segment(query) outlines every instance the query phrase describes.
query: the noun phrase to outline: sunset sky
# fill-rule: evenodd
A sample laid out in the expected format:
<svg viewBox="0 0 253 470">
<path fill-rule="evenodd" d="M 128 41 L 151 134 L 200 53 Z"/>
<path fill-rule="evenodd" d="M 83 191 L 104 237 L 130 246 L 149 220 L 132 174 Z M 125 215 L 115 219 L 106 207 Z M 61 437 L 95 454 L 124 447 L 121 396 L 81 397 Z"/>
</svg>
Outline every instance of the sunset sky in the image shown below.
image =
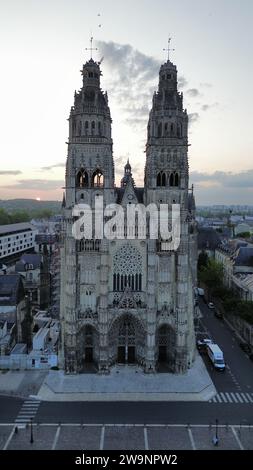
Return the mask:
<svg viewBox="0 0 253 470">
<path fill-rule="evenodd" d="M 68 129 L 67 121 L 75 90 L 81 87 L 80 69 L 89 56 L 84 47 L 88 47 L 91 30 L 99 51 L 93 54 L 95 60 L 103 58 L 101 86 L 108 92 L 113 123 L 112 127 L 117 181 L 120 179 L 125 161 L 129 156 L 137 186 L 143 184 L 144 153 L 148 115 L 152 100 L 152 94 L 158 83 L 159 66 L 165 61 L 168 34 L 173 37 L 171 45 L 176 50 L 171 53 L 171 60 L 177 65 L 180 89 L 184 94 L 184 103 L 189 115 L 189 156 L 191 180 L 195 185 L 196 204 L 253 204 L 253 66 L 252 55 L 253 33 L 253 0 L 126 0 L 99 0 L 91 2 L 86 0 L 0 0 L 0 39 L 1 61 L 0 90 L 0 159 L 0 198 L 22 198 L 61 199 L 67 147 Z"/>
</svg>

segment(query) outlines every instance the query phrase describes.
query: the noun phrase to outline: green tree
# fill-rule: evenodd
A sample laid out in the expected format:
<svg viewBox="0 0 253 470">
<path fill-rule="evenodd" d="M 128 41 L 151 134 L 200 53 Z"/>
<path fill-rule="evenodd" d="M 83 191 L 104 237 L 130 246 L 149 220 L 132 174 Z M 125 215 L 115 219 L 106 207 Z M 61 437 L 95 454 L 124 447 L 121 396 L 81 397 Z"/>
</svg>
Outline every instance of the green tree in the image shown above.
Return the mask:
<svg viewBox="0 0 253 470">
<path fill-rule="evenodd" d="M 237 237 L 248 239 L 246 238 L 250 238 L 250 234 L 251 236 L 250 232 L 243 232 L 236 234 L 239 236 Z"/>
<path fill-rule="evenodd" d="M 11 223 L 10 221 L 10 217 L 8 213 L 2 208 L 0 208 L 0 225 L 5 225 Z"/>
<path fill-rule="evenodd" d="M 30 218 L 29 212 L 28 212 L 24 210 L 19 210 L 12 212 L 10 215 L 11 223 L 29 222 Z"/>
<path fill-rule="evenodd" d="M 209 258 L 206 266 L 202 266 L 202 267 L 199 272 L 199 280 L 207 287 L 208 291 L 208 297 L 212 296 L 215 290 L 216 289 L 223 285 L 223 267 L 222 265 L 211 258 Z"/>
<path fill-rule="evenodd" d="M 200 270 L 202 269 L 202 268 L 207 266 L 208 265 L 208 261 L 209 259 L 208 255 L 206 251 L 202 250 L 200 254 L 199 254 L 197 266 L 199 271 Z"/>
</svg>

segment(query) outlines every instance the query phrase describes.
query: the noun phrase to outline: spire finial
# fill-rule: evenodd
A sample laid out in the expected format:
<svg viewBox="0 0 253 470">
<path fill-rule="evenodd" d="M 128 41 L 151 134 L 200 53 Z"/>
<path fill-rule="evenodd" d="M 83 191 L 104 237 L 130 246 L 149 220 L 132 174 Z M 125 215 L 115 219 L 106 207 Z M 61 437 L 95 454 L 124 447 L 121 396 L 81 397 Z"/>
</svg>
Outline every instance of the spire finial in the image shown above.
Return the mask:
<svg viewBox="0 0 253 470">
<path fill-rule="evenodd" d="M 92 58 L 92 51 L 96 51 L 99 49 L 97 48 L 93 48 L 92 46 L 93 42 L 93 38 L 94 39 L 92 35 L 91 34 L 90 41 L 90 48 L 86 48 L 84 49 L 88 51 L 89 49 L 91 56 L 91 60 Z"/>
<path fill-rule="evenodd" d="M 169 60 L 169 55 L 170 51 L 174 51 L 175 50 L 174 48 L 170 48 L 170 43 L 172 38 L 170 37 L 168 37 L 168 46 L 167 48 L 163 48 L 163 51 L 167 51 L 168 55 L 168 59 L 167 59 L 169 62 L 170 58 Z"/>
</svg>

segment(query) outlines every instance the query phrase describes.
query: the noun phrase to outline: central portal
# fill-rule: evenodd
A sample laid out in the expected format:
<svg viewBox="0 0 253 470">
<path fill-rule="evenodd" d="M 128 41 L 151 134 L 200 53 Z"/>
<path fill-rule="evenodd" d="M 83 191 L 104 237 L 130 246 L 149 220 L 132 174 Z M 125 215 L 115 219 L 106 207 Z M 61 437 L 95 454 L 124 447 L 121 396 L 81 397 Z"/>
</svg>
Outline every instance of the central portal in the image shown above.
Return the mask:
<svg viewBox="0 0 253 470">
<path fill-rule="evenodd" d="M 143 364 L 145 357 L 145 332 L 142 324 L 138 318 L 130 313 L 126 312 L 115 320 L 110 328 L 108 337 L 109 347 L 110 363 L 113 364 L 117 363 L 120 364 Z"/>
<path fill-rule="evenodd" d="M 126 317 L 121 320 L 119 325 L 118 342 L 118 347 L 117 362 L 123 364 L 133 364 L 136 362 L 135 345 L 135 326 L 133 321 L 127 317 Z"/>
<path fill-rule="evenodd" d="M 126 363 L 130 364 L 134 364 L 136 362 L 135 351 L 135 346 L 118 346 L 118 351 L 117 362 L 121 364 L 126 364 Z"/>
</svg>

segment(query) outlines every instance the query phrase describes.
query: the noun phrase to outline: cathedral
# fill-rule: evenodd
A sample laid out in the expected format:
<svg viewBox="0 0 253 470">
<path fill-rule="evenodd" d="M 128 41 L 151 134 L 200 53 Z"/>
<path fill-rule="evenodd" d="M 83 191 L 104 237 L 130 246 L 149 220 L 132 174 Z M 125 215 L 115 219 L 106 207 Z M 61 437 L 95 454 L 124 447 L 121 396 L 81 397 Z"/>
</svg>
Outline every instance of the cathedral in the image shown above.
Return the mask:
<svg viewBox="0 0 253 470">
<path fill-rule="evenodd" d="M 196 261 L 197 257 L 195 211 L 193 188 L 189 189 L 188 146 L 188 117 L 183 105 L 183 97 L 177 88 L 177 68 L 169 59 L 160 67 L 158 89 L 154 93 L 147 128 L 146 157 L 143 187 L 136 186 L 129 161 L 125 165 L 120 185 L 116 187 L 111 128 L 112 123 L 107 93 L 102 91 L 100 83 L 101 71 L 100 64 L 91 58 L 82 67 L 82 87 L 74 96 L 74 104 L 71 108 L 69 119 L 69 133 L 65 192 L 63 205 L 64 219 L 63 245 L 61 251 L 61 306 L 60 310 L 61 328 L 60 366 L 67 373 L 83 373 L 87 372 L 108 373 L 115 364 L 136 364 L 146 373 L 165 372 L 184 373 L 192 366 L 195 356 L 194 311 L 194 288 L 196 284 Z M 159 235 L 156 239 L 138 237 L 138 225 L 132 238 L 125 237 L 110 239 L 104 237 L 87 239 L 73 236 L 73 225 L 77 218 L 72 209 L 78 204 L 87 204 L 94 210 L 96 199 L 102 196 L 104 207 L 116 203 L 125 208 L 130 204 L 155 205 L 159 208 L 161 204 L 180 205 L 180 242 L 177 248 L 172 250 L 169 243 Z"/>
</svg>

